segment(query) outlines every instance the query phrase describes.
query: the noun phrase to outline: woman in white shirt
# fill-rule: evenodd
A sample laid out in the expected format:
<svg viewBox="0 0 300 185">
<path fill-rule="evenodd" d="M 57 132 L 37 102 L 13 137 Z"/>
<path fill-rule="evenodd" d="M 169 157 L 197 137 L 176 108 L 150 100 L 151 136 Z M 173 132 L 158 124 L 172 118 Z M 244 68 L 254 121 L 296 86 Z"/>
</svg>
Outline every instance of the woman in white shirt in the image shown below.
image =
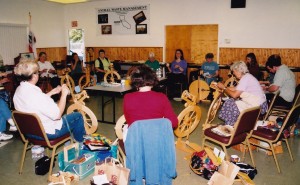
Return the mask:
<svg viewBox="0 0 300 185">
<path fill-rule="evenodd" d="M 36 113 L 39 117 L 43 125 L 49 139 L 52 139 L 60 137 L 71 131 L 73 134 L 75 140 L 79 142 L 83 141 L 83 137 L 86 133 L 84 127 L 84 123 L 81 113 L 73 113 L 66 115 L 62 116 L 66 105 L 66 98 L 69 93 L 69 88 L 65 85 L 56 87 L 46 94 L 42 92 L 40 88 L 35 85 L 39 79 L 39 66 L 36 62 L 28 60 L 18 62 L 20 63 L 15 67 L 14 71 L 17 76 L 21 82 L 16 91 L 13 99 L 16 110 L 23 112 L 30 113 Z M 61 91 L 61 96 L 59 102 L 56 104 L 51 97 L 52 95 L 60 93 Z M 37 136 L 30 136 L 37 138 Z"/>
</svg>

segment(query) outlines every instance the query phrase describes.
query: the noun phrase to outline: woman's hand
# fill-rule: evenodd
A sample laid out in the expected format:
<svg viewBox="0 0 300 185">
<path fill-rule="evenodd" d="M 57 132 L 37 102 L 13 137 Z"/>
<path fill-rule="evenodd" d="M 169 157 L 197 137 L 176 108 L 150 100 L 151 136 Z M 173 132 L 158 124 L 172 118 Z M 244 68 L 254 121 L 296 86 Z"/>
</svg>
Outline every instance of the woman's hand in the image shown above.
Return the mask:
<svg viewBox="0 0 300 185">
<path fill-rule="evenodd" d="M 46 94 L 50 96 L 60 93 L 62 90 L 62 88 L 59 84 L 57 87 L 52 89 L 51 91 Z"/>
<path fill-rule="evenodd" d="M 218 82 L 217 85 L 218 88 L 222 90 L 226 89 L 225 88 L 225 85 L 220 82 Z"/>
<path fill-rule="evenodd" d="M 66 84 L 63 84 L 61 88 L 63 89 L 61 89 L 62 95 L 62 96 L 66 96 L 65 97 L 70 94 L 70 91 Z"/>
</svg>

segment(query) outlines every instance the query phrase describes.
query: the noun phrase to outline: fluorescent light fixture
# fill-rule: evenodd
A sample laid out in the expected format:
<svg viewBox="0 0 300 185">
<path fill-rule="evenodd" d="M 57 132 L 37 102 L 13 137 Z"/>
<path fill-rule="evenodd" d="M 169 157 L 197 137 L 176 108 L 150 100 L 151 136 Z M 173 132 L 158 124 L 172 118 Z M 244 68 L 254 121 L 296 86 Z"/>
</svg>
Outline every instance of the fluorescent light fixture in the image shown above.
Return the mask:
<svg viewBox="0 0 300 185">
<path fill-rule="evenodd" d="M 47 0 L 49 1 L 58 3 L 67 4 L 77 3 L 81 3 L 89 1 L 90 0 Z"/>
</svg>

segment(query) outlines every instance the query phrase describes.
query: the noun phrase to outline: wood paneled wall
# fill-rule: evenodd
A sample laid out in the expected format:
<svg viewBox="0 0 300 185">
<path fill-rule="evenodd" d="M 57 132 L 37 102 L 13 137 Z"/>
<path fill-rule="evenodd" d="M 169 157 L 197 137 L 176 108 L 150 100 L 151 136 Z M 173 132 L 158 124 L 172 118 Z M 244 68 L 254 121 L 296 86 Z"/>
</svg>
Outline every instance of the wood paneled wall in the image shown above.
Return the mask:
<svg viewBox="0 0 300 185">
<path fill-rule="evenodd" d="M 149 52 L 153 52 L 154 53 L 157 60 L 159 61 L 163 61 L 163 48 L 161 47 L 90 47 L 94 49 L 93 50 L 94 57 L 91 59 L 88 58 L 88 54 L 85 56 L 87 56 L 86 60 L 89 61 L 98 58 L 98 53 L 100 49 L 101 49 L 105 50 L 106 56 L 111 60 L 118 60 L 127 61 L 125 60 L 132 61 L 147 60 L 149 55 Z"/>
<path fill-rule="evenodd" d="M 281 57 L 282 63 L 290 67 L 300 67 L 300 49 L 296 49 L 274 48 L 220 48 L 219 53 L 219 64 L 223 64 L 227 65 L 232 63 L 235 61 L 241 61 L 239 60 L 245 61 L 245 58 L 247 54 L 251 52 L 255 54 L 258 62 L 260 66 L 265 66 L 265 63 L 270 55 L 275 54 L 279 54 Z M 227 79 L 228 70 L 221 70 L 221 76 L 226 79 Z M 298 72 L 296 73 L 295 73 L 297 80 L 298 85 L 300 82 L 300 73 Z"/>
<path fill-rule="evenodd" d="M 192 62 L 201 64 L 205 59 L 205 55 L 208 53 L 213 53 L 216 57 L 218 48 L 218 25 L 175 25 L 173 26 L 166 26 L 166 62 L 170 62 L 174 60 L 175 50 L 178 49 L 182 49 L 184 53 L 184 57 L 187 62 L 190 63 Z"/>
<path fill-rule="evenodd" d="M 66 47 L 52 47 L 50 48 L 37 48 L 37 54 L 38 56 L 40 52 L 45 52 L 47 55 L 47 60 L 50 61 L 61 61 L 66 59 L 67 49 Z"/>
</svg>

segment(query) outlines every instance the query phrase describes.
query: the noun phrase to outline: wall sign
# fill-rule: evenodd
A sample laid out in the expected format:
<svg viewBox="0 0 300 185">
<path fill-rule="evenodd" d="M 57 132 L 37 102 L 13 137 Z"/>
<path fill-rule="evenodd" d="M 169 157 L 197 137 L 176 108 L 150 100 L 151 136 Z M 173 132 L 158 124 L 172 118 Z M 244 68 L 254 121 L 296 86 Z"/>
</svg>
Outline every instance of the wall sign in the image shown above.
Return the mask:
<svg viewBox="0 0 300 185">
<path fill-rule="evenodd" d="M 106 8 L 101 8 L 97 9 L 97 35 L 105 35 L 110 34 L 114 35 L 139 34 L 149 34 L 150 22 L 150 5 L 139 5 L 135 6 L 116 7 Z"/>
</svg>

